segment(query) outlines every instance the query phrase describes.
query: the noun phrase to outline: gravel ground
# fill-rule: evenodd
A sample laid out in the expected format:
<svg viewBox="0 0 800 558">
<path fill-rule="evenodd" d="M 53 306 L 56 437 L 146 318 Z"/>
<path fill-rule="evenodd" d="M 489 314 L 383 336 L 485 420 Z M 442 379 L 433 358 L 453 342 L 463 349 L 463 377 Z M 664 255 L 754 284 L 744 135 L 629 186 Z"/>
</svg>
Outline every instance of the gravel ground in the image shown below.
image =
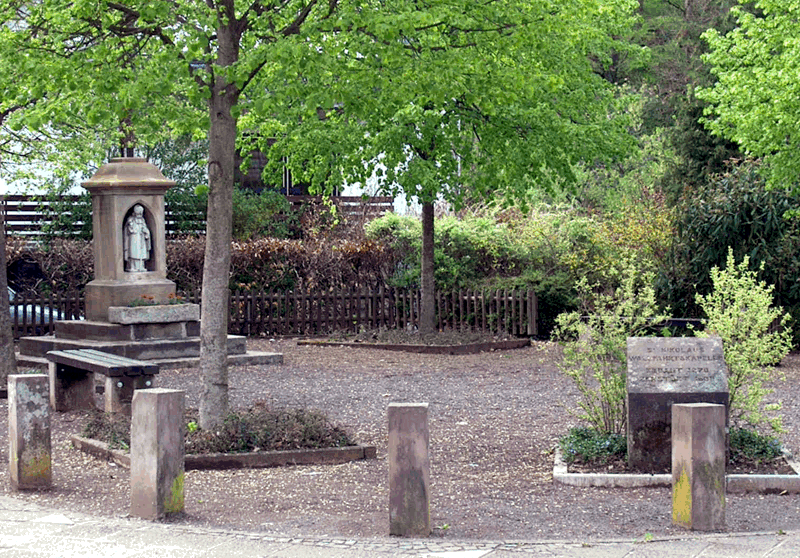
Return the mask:
<svg viewBox="0 0 800 558">
<path fill-rule="evenodd" d="M 429 402 L 432 472 L 431 511 L 435 537 L 446 539 L 549 539 L 582 541 L 678 534 L 672 527 L 670 489 L 610 489 L 569 487 L 552 483 L 552 447 L 575 421 L 568 411 L 576 407 L 577 391 L 557 370 L 559 351 L 553 344 L 539 343 L 524 349 L 460 356 L 423 355 L 355 348 L 297 346 L 294 340 L 250 340 L 250 348 L 284 353 L 285 365 L 231 368 L 231 404 L 242 408 L 260 399 L 277 406 L 303 406 L 320 409 L 352 432 L 360 443 L 377 445 L 378 459 L 335 466 L 304 466 L 273 469 L 225 471 L 189 471 L 186 476 L 186 514 L 175 522 L 256 530 L 300 536 L 316 535 L 377 537 L 388 534 L 387 444 L 386 409 L 388 402 Z M 85 418 L 80 412 L 53 415 L 54 488 L 48 492 L 18 494 L 19 498 L 54 507 L 103 515 L 126 516 L 129 502 L 128 471 L 71 449 L 66 436 L 79 431 Z M 800 529 L 800 495 L 728 495 L 727 522 L 728 531 L 769 531 Z M 787 381 L 775 384 L 784 403 L 785 443 L 789 448 L 800 448 L 800 395 L 793 388 L 800 379 L 800 355 L 789 355 L 781 367 Z M 197 406 L 201 383 L 196 369 L 161 371 L 158 385 L 187 390 L 187 406 Z M 6 401 L 0 402 L 0 460 L 8 462 Z M 8 469 L 0 466 L 0 494 L 9 494 Z"/>
</svg>

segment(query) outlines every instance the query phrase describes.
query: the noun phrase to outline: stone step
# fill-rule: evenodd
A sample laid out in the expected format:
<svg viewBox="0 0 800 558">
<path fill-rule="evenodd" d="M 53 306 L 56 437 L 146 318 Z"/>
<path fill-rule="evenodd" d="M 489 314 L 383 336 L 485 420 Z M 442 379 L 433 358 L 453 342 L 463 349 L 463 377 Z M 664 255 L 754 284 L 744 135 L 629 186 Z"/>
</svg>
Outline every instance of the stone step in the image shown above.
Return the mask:
<svg viewBox="0 0 800 558">
<path fill-rule="evenodd" d="M 139 360 L 198 358 L 200 354 L 200 338 L 196 337 L 184 339 L 166 339 L 139 341 L 102 341 L 79 339 L 62 339 L 51 335 L 34 337 L 22 337 L 19 342 L 19 354 L 23 357 L 36 357 L 43 358 L 48 351 L 55 350 L 88 348 Z M 228 355 L 246 354 L 246 337 L 228 335 Z"/>
<path fill-rule="evenodd" d="M 104 341 L 110 342 L 133 341 L 160 339 L 185 339 L 199 336 L 200 330 L 200 323 L 196 321 L 168 323 L 140 324 L 122 324 L 92 321 L 76 321 L 55 321 L 55 338 L 62 339 Z"/>
</svg>

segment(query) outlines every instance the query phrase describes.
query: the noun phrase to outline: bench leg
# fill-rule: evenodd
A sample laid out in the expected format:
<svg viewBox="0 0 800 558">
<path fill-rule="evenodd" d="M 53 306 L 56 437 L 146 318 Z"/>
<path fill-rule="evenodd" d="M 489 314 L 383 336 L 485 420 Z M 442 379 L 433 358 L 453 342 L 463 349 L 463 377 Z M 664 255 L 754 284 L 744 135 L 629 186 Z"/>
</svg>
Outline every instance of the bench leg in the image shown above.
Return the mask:
<svg viewBox="0 0 800 558">
<path fill-rule="evenodd" d="M 50 388 L 50 403 L 53 410 L 59 412 L 83 409 L 94 409 L 94 375 L 87 371 L 51 362 L 48 366 L 48 372 Z"/>
<path fill-rule="evenodd" d="M 154 379 L 154 375 L 141 375 L 137 376 L 128 376 L 106 377 L 105 381 L 104 404 L 104 408 L 105 412 L 131 414 L 131 404 L 134 390 L 154 387 L 155 383 Z"/>
</svg>

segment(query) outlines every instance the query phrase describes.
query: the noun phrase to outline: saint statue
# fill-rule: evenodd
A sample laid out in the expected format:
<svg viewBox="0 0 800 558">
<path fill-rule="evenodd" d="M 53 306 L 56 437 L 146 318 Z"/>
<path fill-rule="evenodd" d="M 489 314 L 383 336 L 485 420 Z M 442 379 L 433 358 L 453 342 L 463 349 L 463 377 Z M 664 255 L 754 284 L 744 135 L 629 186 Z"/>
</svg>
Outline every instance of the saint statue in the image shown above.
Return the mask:
<svg viewBox="0 0 800 558">
<path fill-rule="evenodd" d="M 145 261 L 149 259 L 152 246 L 151 239 L 151 234 L 144 217 L 144 208 L 139 204 L 134 206 L 133 214 L 126 220 L 123 235 L 123 258 L 129 272 L 142 272 L 147 271 L 145 267 Z"/>
</svg>

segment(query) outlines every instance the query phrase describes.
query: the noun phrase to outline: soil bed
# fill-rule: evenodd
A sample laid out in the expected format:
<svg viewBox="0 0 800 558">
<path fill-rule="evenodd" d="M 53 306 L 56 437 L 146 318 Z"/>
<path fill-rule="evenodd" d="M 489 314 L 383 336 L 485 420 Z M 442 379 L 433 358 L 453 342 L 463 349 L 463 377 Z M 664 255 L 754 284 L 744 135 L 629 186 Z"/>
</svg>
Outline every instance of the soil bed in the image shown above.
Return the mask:
<svg viewBox="0 0 800 558">
<path fill-rule="evenodd" d="M 389 402 L 429 402 L 431 442 L 431 511 L 435 537 L 450 539 L 532 540 L 545 539 L 580 541 L 614 538 L 643 539 L 647 533 L 656 536 L 685 534 L 672 526 L 670 488 L 611 489 L 577 487 L 553 483 L 553 450 L 559 438 L 579 422 L 568 411 L 577 408 L 578 391 L 557 369 L 561 351 L 553 344 L 538 342 L 522 349 L 457 356 L 416 354 L 340 347 L 298 346 L 295 340 L 249 340 L 252 349 L 284 353 L 285 364 L 230 368 L 230 397 L 233 408 L 245 408 L 260 400 L 281 408 L 303 407 L 320 409 L 361 443 L 377 447 L 377 459 L 356 461 L 342 465 L 186 472 L 186 515 L 176 520 L 189 524 L 229 527 L 293 536 L 315 535 L 384 537 L 388 534 L 388 487 L 386 409 Z M 127 515 L 129 506 L 129 473 L 125 469 L 73 449 L 68 435 L 80 433 L 86 418 L 82 413 L 54 413 L 53 418 L 54 488 L 48 492 L 19 494 L 14 496 L 56 508 L 113 516 Z M 800 496 L 788 494 L 728 494 L 726 520 L 728 531 L 776 531 L 800 528 Z M 792 449 L 800 448 L 800 392 L 793 388 L 800 380 L 800 358 L 793 353 L 782 364 L 787 381 L 773 384 L 783 402 L 784 445 Z M 198 407 L 202 387 L 198 369 L 161 370 L 158 386 L 185 390 L 187 407 Z M 0 400 L 0 463 L 8 461 L 7 402 Z M 10 494 L 7 467 L 0 467 L 0 494 Z"/>
</svg>

